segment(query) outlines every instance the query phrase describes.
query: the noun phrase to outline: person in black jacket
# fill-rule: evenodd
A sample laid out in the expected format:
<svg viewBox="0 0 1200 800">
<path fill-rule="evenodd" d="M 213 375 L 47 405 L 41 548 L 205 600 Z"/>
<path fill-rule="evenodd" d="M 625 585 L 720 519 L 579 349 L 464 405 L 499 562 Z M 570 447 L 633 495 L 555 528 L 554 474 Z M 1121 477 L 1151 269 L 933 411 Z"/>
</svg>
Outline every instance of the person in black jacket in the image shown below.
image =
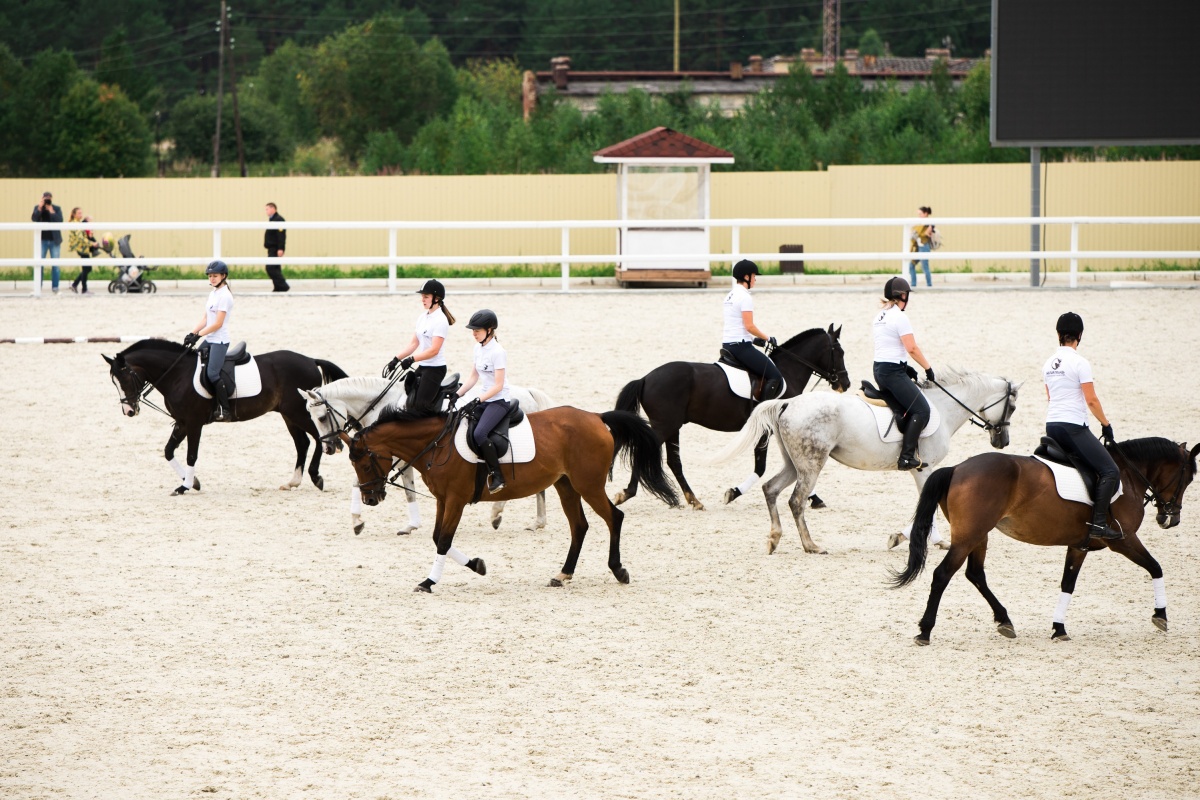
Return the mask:
<svg viewBox="0 0 1200 800">
<path fill-rule="evenodd" d="M 32 222 L 63 222 L 62 209 L 53 203 L 52 193 L 47 191 L 43 195 L 40 203 L 34 207 L 31 218 Z M 40 237 L 41 245 L 41 258 L 59 259 L 62 239 L 62 233 L 57 230 L 43 230 Z M 60 280 L 61 268 L 57 265 L 53 265 L 51 269 L 53 293 L 58 293 Z"/>
<path fill-rule="evenodd" d="M 269 229 L 265 230 L 264 243 L 268 258 L 280 258 L 284 257 L 286 246 L 286 229 Z M 273 292 L 286 292 L 291 288 L 283 277 L 281 265 L 268 265 L 265 270 L 273 282 Z M 270 222 L 282 222 L 286 220 L 278 213 L 277 206 L 273 203 L 267 203 L 265 209 Z"/>
</svg>

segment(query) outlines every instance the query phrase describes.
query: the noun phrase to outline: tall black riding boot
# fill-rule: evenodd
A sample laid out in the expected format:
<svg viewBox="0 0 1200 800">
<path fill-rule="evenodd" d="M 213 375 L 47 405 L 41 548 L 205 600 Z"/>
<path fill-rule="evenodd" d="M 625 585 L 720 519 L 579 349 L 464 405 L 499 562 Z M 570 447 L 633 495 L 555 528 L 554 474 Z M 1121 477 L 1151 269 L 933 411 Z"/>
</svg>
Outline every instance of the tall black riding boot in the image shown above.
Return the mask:
<svg viewBox="0 0 1200 800">
<path fill-rule="evenodd" d="M 783 381 L 780 379 L 771 379 L 764 381 L 759 400 L 763 401 L 774 399 L 779 396 L 783 389 Z"/>
<path fill-rule="evenodd" d="M 1097 482 L 1093 500 L 1093 510 L 1092 519 L 1087 526 L 1089 538 L 1093 538 L 1113 540 L 1123 538 L 1123 533 L 1108 526 L 1108 519 L 1111 499 L 1116 490 L 1118 480 L 1108 477 L 1100 477 Z"/>
<path fill-rule="evenodd" d="M 910 420 L 908 427 L 903 434 L 901 450 L 897 465 L 898 470 L 905 471 L 915 469 L 921 469 L 928 466 L 917 457 L 917 446 L 922 427 Z"/>
<path fill-rule="evenodd" d="M 480 452 L 487 466 L 489 475 L 488 482 L 488 491 L 492 494 L 496 494 L 505 488 L 505 484 L 495 445 L 489 438 L 480 447 Z"/>
<path fill-rule="evenodd" d="M 232 421 L 232 415 L 230 409 L 230 402 L 228 396 L 228 392 L 222 380 L 214 381 L 212 394 L 216 400 L 218 405 L 213 416 L 212 421 L 217 422 L 225 422 Z"/>
</svg>

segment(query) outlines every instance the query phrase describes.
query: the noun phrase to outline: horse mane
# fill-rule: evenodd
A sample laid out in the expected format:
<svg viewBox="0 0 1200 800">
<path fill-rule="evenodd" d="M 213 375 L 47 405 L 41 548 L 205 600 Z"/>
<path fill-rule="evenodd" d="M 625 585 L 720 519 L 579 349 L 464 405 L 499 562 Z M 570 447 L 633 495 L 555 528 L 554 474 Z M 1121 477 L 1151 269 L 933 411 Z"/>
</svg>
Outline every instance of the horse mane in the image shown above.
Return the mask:
<svg viewBox="0 0 1200 800">
<path fill-rule="evenodd" d="M 433 418 L 445 419 L 447 414 L 433 409 L 423 408 L 409 409 L 391 405 L 382 410 L 377 420 L 369 428 L 374 428 L 381 424 L 391 422 L 410 422 Z"/>
<path fill-rule="evenodd" d="M 939 366 L 936 371 L 936 378 L 938 382 L 947 385 L 953 384 L 958 385 L 974 383 L 978 384 L 982 387 L 986 383 L 993 380 L 1005 381 L 1006 379 L 954 366 Z"/>
<path fill-rule="evenodd" d="M 370 376 L 354 376 L 336 380 L 320 388 L 322 395 L 329 399 L 342 399 L 348 395 L 363 394 L 376 394 L 388 383 L 387 379 Z"/>
<path fill-rule="evenodd" d="M 779 345 L 780 348 L 789 349 L 793 346 L 814 337 L 819 334 L 829 334 L 826 329 L 817 327 L 803 331 L 793 336 L 789 339 Z"/>
<path fill-rule="evenodd" d="M 119 352 L 117 356 L 125 356 L 133 353 L 150 350 L 178 353 L 185 349 L 182 344 L 170 340 L 155 338 L 147 338 L 135 342 L 124 350 Z"/>
<path fill-rule="evenodd" d="M 1161 437 L 1147 437 L 1123 441 L 1115 444 L 1115 449 L 1128 460 L 1143 463 L 1151 463 L 1161 461 L 1176 462 L 1180 457 L 1180 448 L 1178 444 L 1168 439 Z"/>
</svg>

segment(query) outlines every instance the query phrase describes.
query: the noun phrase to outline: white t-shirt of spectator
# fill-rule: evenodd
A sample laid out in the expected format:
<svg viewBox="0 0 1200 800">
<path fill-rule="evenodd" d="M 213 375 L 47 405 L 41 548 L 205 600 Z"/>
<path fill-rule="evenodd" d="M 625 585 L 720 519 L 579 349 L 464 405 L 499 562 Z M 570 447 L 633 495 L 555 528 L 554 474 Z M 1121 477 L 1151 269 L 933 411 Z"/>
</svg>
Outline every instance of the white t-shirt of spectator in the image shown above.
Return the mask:
<svg viewBox="0 0 1200 800">
<path fill-rule="evenodd" d="M 744 311 L 754 311 L 754 305 L 751 293 L 741 284 L 735 284 L 724 300 L 723 309 L 723 327 L 722 344 L 750 341 L 754 338 L 746 329 L 742 315 Z"/>
<path fill-rule="evenodd" d="M 205 336 L 206 341 L 217 344 L 223 343 L 227 344 L 231 341 L 229 327 L 233 306 L 232 294 L 226 284 L 212 290 L 206 303 L 206 327 L 210 326 L 216 322 L 218 312 L 225 311 L 225 316 L 221 327 Z"/>
<path fill-rule="evenodd" d="M 1089 362 L 1077 353 L 1074 348 L 1061 345 L 1048 360 L 1043 369 L 1044 381 L 1048 389 L 1049 399 L 1046 422 L 1062 422 L 1080 425 L 1087 425 L 1087 406 L 1081 384 L 1093 382 L 1092 370 Z"/>
<path fill-rule="evenodd" d="M 415 334 L 418 340 L 418 352 L 423 352 L 433 346 L 433 339 L 439 337 L 443 339 L 443 344 L 448 337 L 449 329 L 449 323 L 441 307 L 439 306 L 420 314 L 416 320 Z M 419 362 L 420 366 L 438 367 L 446 365 L 447 361 L 444 354 L 444 347 L 433 357 Z"/>
<path fill-rule="evenodd" d="M 505 370 L 504 383 L 502 389 L 488 400 L 510 400 L 509 396 L 506 363 L 506 352 L 494 336 L 485 344 L 476 343 L 473 360 L 475 369 L 479 377 L 481 389 L 481 394 L 490 390 L 496 383 L 496 370 Z"/>
<path fill-rule="evenodd" d="M 874 319 L 872 328 L 874 343 L 874 362 L 908 363 L 908 351 L 901 340 L 901 336 L 913 334 L 913 329 L 906 313 L 895 304 L 878 312 Z"/>
</svg>

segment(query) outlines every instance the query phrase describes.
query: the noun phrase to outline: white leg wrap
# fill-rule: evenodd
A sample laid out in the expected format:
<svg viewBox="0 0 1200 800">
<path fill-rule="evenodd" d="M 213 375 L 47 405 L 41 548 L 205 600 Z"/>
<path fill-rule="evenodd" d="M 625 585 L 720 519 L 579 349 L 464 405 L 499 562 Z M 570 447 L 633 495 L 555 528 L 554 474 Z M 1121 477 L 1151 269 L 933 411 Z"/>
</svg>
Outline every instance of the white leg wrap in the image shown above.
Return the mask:
<svg viewBox="0 0 1200 800">
<path fill-rule="evenodd" d="M 936 544 L 942 540 L 939 529 L 936 513 L 932 519 L 930 531 L 928 538 L 928 543 L 932 545 Z"/>
<path fill-rule="evenodd" d="M 420 519 L 419 504 L 415 501 L 408 503 L 411 524 L 414 526 L 420 526 Z"/>
<path fill-rule="evenodd" d="M 1065 625 L 1067 611 L 1073 595 L 1062 592 L 1055 610 L 1052 621 L 1056 623 Z"/>
<path fill-rule="evenodd" d="M 195 466 L 187 466 L 183 478 L 183 486 L 191 490 L 194 485 Z"/>
<path fill-rule="evenodd" d="M 437 555 L 434 562 L 428 577 L 431 582 L 435 583 L 440 582 L 444 568 L 444 566 L 446 559 L 446 555 Z"/>
<path fill-rule="evenodd" d="M 1167 604 L 1165 588 L 1165 582 L 1163 578 L 1157 578 L 1153 580 L 1153 585 L 1155 608 L 1158 609 L 1165 608 Z"/>
<path fill-rule="evenodd" d="M 743 482 L 736 487 L 741 493 L 743 495 L 747 494 L 757 483 L 760 479 L 760 476 L 752 472 Z"/>
<path fill-rule="evenodd" d="M 362 506 L 361 491 L 358 486 L 353 486 L 351 489 L 350 504 L 350 512 L 355 515 L 360 515 L 362 511 Z"/>
<path fill-rule="evenodd" d="M 180 479 L 181 481 L 185 479 L 186 475 L 185 469 L 175 456 L 169 460 L 169 463 Z"/>
<path fill-rule="evenodd" d="M 456 563 L 461 566 L 466 566 L 469 560 L 468 557 L 456 548 L 451 547 L 447 555 Z"/>
</svg>

